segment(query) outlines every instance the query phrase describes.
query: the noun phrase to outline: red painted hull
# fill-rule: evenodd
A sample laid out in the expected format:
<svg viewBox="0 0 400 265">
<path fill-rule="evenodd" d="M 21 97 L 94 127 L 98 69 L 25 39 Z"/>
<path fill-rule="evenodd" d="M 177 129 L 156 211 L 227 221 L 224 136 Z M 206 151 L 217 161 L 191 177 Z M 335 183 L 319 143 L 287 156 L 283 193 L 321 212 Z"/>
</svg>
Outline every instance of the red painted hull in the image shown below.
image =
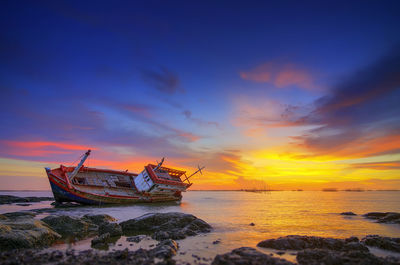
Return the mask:
<svg viewBox="0 0 400 265">
<path fill-rule="evenodd" d="M 133 181 L 131 181 L 131 187 L 114 187 L 103 185 L 84 185 L 77 183 L 70 183 L 66 173 L 74 169 L 61 166 L 60 168 L 49 170 L 51 169 L 46 169 L 49 181 L 56 201 L 59 202 L 75 202 L 83 204 L 101 205 L 108 204 L 127 204 L 147 202 L 157 202 L 180 201 L 182 198 L 181 192 L 186 190 L 191 185 L 185 183 L 174 186 L 169 190 L 167 189 L 163 192 L 139 192 L 135 187 Z M 138 175 L 136 174 L 122 171 L 106 170 L 91 168 L 82 168 L 78 173 L 82 176 L 91 175 L 96 176 L 100 175 L 105 176 L 110 176 L 115 175 L 132 180 Z"/>
</svg>

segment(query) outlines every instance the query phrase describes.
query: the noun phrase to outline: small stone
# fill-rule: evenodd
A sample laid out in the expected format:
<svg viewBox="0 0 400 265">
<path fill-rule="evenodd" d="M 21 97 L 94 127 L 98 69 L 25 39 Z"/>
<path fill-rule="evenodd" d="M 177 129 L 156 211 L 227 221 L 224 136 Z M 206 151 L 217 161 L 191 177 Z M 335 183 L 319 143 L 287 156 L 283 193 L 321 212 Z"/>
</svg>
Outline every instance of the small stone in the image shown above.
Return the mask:
<svg viewBox="0 0 400 265">
<path fill-rule="evenodd" d="M 358 215 L 352 212 L 343 212 L 341 213 L 340 214 L 340 215 L 353 216 Z"/>
<path fill-rule="evenodd" d="M 133 242 L 138 243 L 144 239 L 149 237 L 146 235 L 138 235 L 136 236 L 128 237 L 126 240 L 129 242 Z"/>
<path fill-rule="evenodd" d="M 29 206 L 33 204 L 28 203 L 18 203 L 15 205 L 22 206 Z"/>
<path fill-rule="evenodd" d="M 221 255 L 217 255 L 214 259 L 212 263 L 214 265 L 227 265 L 225 264 L 236 265 L 248 264 L 255 265 L 267 265 L 265 264 L 274 265 L 293 265 L 295 264 L 286 260 L 274 257 L 271 256 L 258 251 L 256 249 L 247 247 L 243 247 L 241 248 L 235 249 L 228 253 Z"/>
</svg>

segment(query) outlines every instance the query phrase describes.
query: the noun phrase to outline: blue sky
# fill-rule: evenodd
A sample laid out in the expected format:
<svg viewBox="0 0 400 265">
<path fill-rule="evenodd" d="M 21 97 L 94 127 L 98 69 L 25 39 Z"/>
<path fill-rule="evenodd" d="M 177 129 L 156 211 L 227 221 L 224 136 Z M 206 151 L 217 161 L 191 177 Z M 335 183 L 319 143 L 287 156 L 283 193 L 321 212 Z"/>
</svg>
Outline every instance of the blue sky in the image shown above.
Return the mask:
<svg viewBox="0 0 400 265">
<path fill-rule="evenodd" d="M 1 36 L 0 56 L 1 118 L 0 136 L 3 179 L 20 173 L 21 177 L 41 177 L 28 172 L 32 167 L 74 160 L 86 147 L 97 148 L 97 166 L 121 167 L 131 165 L 135 171 L 144 163 L 167 156 L 172 164 L 190 170 L 199 163 L 208 165 L 208 175 L 198 180 L 200 188 L 237 188 L 247 180 L 250 186 L 260 181 L 288 187 L 302 178 L 311 183 L 329 183 L 339 172 L 319 169 L 307 175 L 303 164 L 296 172 L 295 163 L 278 167 L 292 158 L 320 157 L 322 153 L 336 153 L 321 166 L 331 168 L 340 160 L 344 182 L 376 179 L 390 181 L 399 173 L 398 145 L 399 83 L 395 77 L 400 68 L 395 59 L 399 53 L 400 4 L 396 1 L 367 2 L 363 1 L 281 1 L 277 2 L 251 1 L 242 2 L 216 1 L 4 1 L 0 12 Z M 361 139 L 369 139 L 357 154 L 331 149 L 341 144 L 348 146 Z M 353 164 L 368 163 L 389 163 L 388 170 L 376 172 L 376 165 L 369 167 L 369 172 L 355 172 Z M 9 159 L 26 169 L 25 173 L 11 172 Z M 348 97 L 354 100 L 351 106 L 344 104 Z M 376 87 L 368 87 L 367 83 L 376 83 Z M 12 187 L 20 185 L 18 178 Z M 341 108 L 332 108 L 333 102 Z M 81 149 L 67 145 L 80 145 Z M 387 147 L 380 150 L 376 145 Z"/>
</svg>

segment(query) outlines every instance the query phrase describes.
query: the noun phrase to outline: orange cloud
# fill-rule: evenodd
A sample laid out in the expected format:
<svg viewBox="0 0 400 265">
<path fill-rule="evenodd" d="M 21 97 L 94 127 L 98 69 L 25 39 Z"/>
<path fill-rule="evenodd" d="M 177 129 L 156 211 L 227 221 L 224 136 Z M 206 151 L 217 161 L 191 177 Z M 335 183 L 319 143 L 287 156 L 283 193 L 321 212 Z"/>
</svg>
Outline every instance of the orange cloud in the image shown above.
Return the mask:
<svg viewBox="0 0 400 265">
<path fill-rule="evenodd" d="M 271 132 L 271 129 L 275 129 L 284 132 L 284 135 L 298 135 L 300 127 L 303 127 L 307 125 L 304 121 L 302 117 L 311 111 L 311 106 L 303 106 L 299 107 L 290 105 L 274 100 L 259 98 L 250 98 L 242 96 L 236 98 L 233 100 L 234 106 L 234 111 L 232 119 L 232 124 L 240 129 L 243 134 L 247 137 L 261 139 L 266 137 L 268 132 Z"/>
<path fill-rule="evenodd" d="M 355 168 L 362 168 L 378 170 L 393 170 L 400 169 L 400 161 L 387 161 L 383 162 L 379 162 L 363 163 L 359 163 L 351 164 L 350 167 Z"/>
<path fill-rule="evenodd" d="M 306 70 L 292 63 L 285 63 L 285 64 L 273 62 L 268 62 L 248 71 L 243 71 L 239 73 L 242 79 L 248 80 L 261 83 L 271 83 L 276 87 L 281 88 L 290 86 L 294 85 L 303 88 L 311 90 L 316 88 L 313 78 L 310 73 Z"/>
<path fill-rule="evenodd" d="M 400 135 L 389 135 L 377 137 L 377 136 L 374 137 L 369 135 L 369 136 L 360 137 L 350 142 L 346 142 L 343 144 L 332 145 L 328 147 L 326 146 L 319 146 L 318 144 L 314 145 L 312 141 L 305 142 L 297 145 L 298 147 L 303 148 L 311 152 L 311 154 L 305 155 L 299 155 L 294 157 L 298 159 L 313 157 L 326 157 L 332 159 L 340 160 L 350 158 L 360 158 L 374 156 L 387 153 L 395 152 L 400 150 Z M 301 137 L 297 139 L 301 139 Z"/>
<path fill-rule="evenodd" d="M 189 132 L 179 132 L 179 136 L 184 138 L 190 142 L 194 142 L 200 139 L 202 137 L 193 134 Z"/>
<path fill-rule="evenodd" d="M 8 155 L 29 156 L 43 156 L 51 154 L 69 154 L 73 150 L 86 150 L 91 149 L 96 150 L 96 148 L 92 148 L 87 146 L 57 142 L 35 141 L 11 141 L 3 140 L 5 141 L 0 141 L 0 145 L 4 148 Z"/>
</svg>

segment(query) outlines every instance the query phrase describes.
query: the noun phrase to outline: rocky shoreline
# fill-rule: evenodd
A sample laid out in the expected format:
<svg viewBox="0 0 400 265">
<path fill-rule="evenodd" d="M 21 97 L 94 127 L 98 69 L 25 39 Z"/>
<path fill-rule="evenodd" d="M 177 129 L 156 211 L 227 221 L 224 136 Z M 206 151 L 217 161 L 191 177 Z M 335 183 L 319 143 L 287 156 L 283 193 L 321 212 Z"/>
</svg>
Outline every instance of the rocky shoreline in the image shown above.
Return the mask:
<svg viewBox="0 0 400 265">
<path fill-rule="evenodd" d="M 0 195 L 0 205 L 4 204 L 19 203 L 20 203 L 21 206 L 26 206 L 30 205 L 26 203 L 28 203 L 46 201 L 54 201 L 54 198 L 52 197 L 20 197 L 9 195 Z"/>
<path fill-rule="evenodd" d="M 175 259 L 180 253 L 179 240 L 203 235 L 212 231 L 212 227 L 207 223 L 193 215 L 178 212 L 160 213 L 151 213 L 119 223 L 111 216 L 104 214 L 75 217 L 67 215 L 58 215 L 54 208 L 49 215 L 39 220 L 38 215 L 41 211 L 25 211 L 0 214 L 0 264 L 191 264 Z M 400 242 L 400 238 L 385 237 L 377 235 L 368 235 L 360 239 L 356 237 L 351 237 L 344 239 L 311 236 L 289 235 L 284 237 L 274 238 L 267 238 L 258 243 L 256 248 L 250 247 L 240 247 L 224 254 L 218 254 L 209 259 L 201 258 L 193 254 L 195 264 L 211 264 L 215 265 L 230 264 L 297 264 L 292 260 L 288 260 L 284 258 L 285 253 L 290 253 L 298 264 L 400 264 Z M 75 251 L 70 249 L 65 251 L 56 250 L 51 246 L 64 242 L 78 242 L 82 240 L 90 240 L 92 249 L 81 251 Z M 149 249 L 141 248 L 134 250 L 108 250 L 121 236 L 125 237 L 130 246 L 146 241 L 153 241 Z M 399 224 L 400 213 L 374 213 L 364 214 L 363 217 L 381 223 Z M 371 248 L 398 253 L 399 255 L 381 257 L 373 254 Z M 211 245 L 219 244 L 221 240 L 215 240 Z M 350 212 L 346 212 L 342 215 L 357 215 Z M 272 251 L 277 255 L 268 254 L 268 250 Z"/>
</svg>

